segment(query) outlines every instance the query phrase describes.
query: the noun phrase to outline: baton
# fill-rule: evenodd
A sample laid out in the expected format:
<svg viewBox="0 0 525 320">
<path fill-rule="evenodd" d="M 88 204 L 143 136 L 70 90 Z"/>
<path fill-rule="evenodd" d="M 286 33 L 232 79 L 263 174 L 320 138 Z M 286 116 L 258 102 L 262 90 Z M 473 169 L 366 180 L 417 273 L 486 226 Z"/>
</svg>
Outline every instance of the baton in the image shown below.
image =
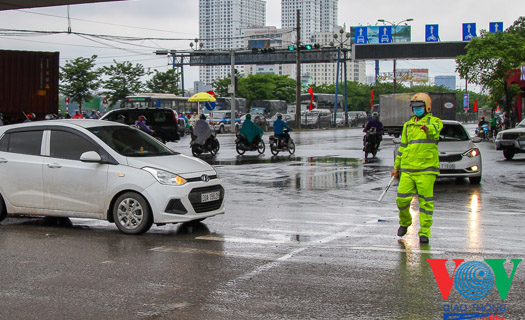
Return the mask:
<svg viewBox="0 0 525 320">
<path fill-rule="evenodd" d="M 395 179 L 395 176 L 392 176 L 386 187 L 380 196 L 378 200 L 378 202 L 381 202 L 384 197 L 386 193 L 389 189 L 393 183 Z"/>
</svg>

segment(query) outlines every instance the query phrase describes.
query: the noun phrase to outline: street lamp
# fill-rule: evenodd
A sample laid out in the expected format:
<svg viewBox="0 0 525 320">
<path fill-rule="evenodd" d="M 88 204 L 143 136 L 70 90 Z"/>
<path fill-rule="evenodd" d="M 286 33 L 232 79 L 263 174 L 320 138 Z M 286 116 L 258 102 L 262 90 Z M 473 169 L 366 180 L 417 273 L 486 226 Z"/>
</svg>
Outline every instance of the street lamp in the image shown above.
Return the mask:
<svg viewBox="0 0 525 320">
<path fill-rule="evenodd" d="M 339 34 L 335 33 L 333 36 L 334 40 L 330 42 L 330 46 L 335 47 L 333 46 L 338 46 L 338 57 L 337 61 L 336 82 L 335 99 L 334 110 L 334 124 L 337 125 L 337 115 L 338 93 L 339 70 L 340 62 L 340 52 L 343 51 L 344 82 L 344 93 L 345 119 L 345 126 L 348 126 L 348 116 L 347 93 L 347 76 L 346 55 L 347 49 L 344 48 L 345 45 L 351 44 L 351 33 L 345 33 L 343 28 L 339 29 Z"/>
<path fill-rule="evenodd" d="M 384 24 L 388 24 L 392 25 L 394 29 L 393 31 L 392 38 L 392 42 L 396 43 L 395 42 L 395 36 L 397 32 L 397 27 L 403 23 L 405 23 L 406 26 L 408 21 L 409 22 L 415 20 L 411 18 L 408 18 L 397 23 L 388 21 L 384 19 L 378 19 L 377 21 L 382 23 Z M 394 59 L 393 62 L 393 77 L 394 75 L 393 84 L 393 93 L 396 93 L 396 81 L 397 83 L 396 74 L 396 59 Z"/>
</svg>

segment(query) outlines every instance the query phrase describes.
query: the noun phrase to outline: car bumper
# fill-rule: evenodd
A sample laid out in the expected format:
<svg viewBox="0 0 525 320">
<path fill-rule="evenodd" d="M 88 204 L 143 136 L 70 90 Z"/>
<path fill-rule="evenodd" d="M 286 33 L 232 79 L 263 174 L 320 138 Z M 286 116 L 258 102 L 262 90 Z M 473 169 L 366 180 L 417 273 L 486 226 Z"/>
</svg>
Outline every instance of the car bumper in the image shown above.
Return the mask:
<svg viewBox="0 0 525 320">
<path fill-rule="evenodd" d="M 496 140 L 496 149 L 499 150 L 514 150 L 518 152 L 525 152 L 525 141 L 520 141 L 516 139 L 517 140 Z"/>
<path fill-rule="evenodd" d="M 155 224 L 172 223 L 180 223 L 202 219 L 225 213 L 224 202 L 224 188 L 222 187 L 220 179 L 216 178 L 206 182 L 189 182 L 182 186 L 168 186 L 156 183 L 145 190 L 143 192 L 151 207 Z M 218 199 L 211 197 L 218 195 Z"/>
<path fill-rule="evenodd" d="M 481 177 L 482 173 L 482 166 L 481 157 L 477 156 L 473 158 L 465 157 L 467 156 L 456 155 L 457 157 L 461 156 L 461 160 L 457 161 L 444 161 L 440 160 L 440 173 L 438 177 L 446 178 L 459 177 Z"/>
</svg>

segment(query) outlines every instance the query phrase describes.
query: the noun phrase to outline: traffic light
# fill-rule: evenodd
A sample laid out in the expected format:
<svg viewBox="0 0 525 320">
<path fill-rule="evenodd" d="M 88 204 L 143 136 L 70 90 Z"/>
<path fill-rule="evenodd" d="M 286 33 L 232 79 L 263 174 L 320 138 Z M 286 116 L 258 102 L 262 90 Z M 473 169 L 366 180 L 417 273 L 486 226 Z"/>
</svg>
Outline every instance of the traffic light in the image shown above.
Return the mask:
<svg viewBox="0 0 525 320">
<path fill-rule="evenodd" d="M 289 45 L 288 48 L 289 51 L 294 51 L 295 50 L 295 46 L 293 45 Z"/>
<path fill-rule="evenodd" d="M 312 49 L 312 45 L 311 45 L 307 44 L 309 45 L 305 45 L 305 49 L 307 50 L 311 50 Z"/>
</svg>

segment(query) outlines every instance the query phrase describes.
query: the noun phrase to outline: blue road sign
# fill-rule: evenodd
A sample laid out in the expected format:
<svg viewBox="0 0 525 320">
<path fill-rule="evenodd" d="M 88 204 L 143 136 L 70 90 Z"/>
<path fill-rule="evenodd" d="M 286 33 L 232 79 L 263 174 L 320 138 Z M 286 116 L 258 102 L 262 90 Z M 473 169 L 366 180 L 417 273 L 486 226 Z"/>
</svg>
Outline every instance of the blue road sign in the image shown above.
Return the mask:
<svg viewBox="0 0 525 320">
<path fill-rule="evenodd" d="M 392 41 L 392 26 L 380 26 L 379 29 L 379 43 L 391 43 Z"/>
<path fill-rule="evenodd" d="M 426 29 L 425 36 L 425 42 L 437 42 L 439 41 L 438 26 L 437 24 L 434 24 L 430 25 L 426 25 L 425 31 Z"/>
<path fill-rule="evenodd" d="M 476 23 L 463 23 L 463 41 L 469 41 L 473 38 L 477 36 L 476 33 Z"/>
<path fill-rule="evenodd" d="M 469 94 L 467 93 L 464 94 L 463 103 L 463 108 L 464 110 L 468 110 L 469 108 Z"/>
<path fill-rule="evenodd" d="M 490 22 L 489 25 L 489 29 L 490 33 L 504 32 L 503 31 L 503 22 Z"/>
<path fill-rule="evenodd" d="M 354 43 L 357 44 L 366 44 L 368 43 L 367 34 L 367 27 L 356 27 L 355 30 L 355 34 Z"/>
</svg>

